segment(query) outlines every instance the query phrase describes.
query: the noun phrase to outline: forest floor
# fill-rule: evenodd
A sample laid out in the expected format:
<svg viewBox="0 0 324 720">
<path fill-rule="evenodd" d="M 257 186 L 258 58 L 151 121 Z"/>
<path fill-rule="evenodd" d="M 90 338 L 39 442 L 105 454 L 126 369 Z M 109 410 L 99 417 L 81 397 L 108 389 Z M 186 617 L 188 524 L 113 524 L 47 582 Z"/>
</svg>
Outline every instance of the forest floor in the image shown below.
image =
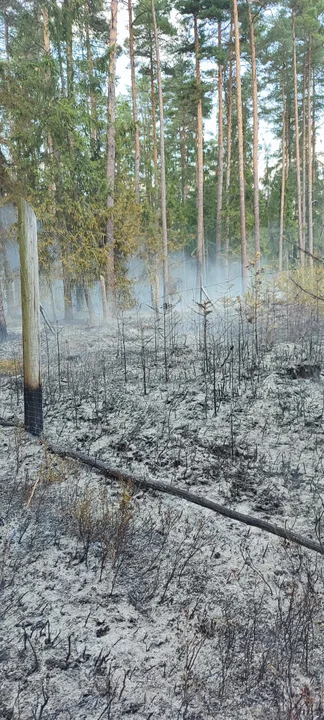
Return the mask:
<svg viewBox="0 0 324 720">
<path fill-rule="evenodd" d="M 64 326 L 42 334 L 45 421 L 44 442 L 30 436 L 18 427 L 0 427 L 0 720 L 91 720 L 127 718 L 141 720 L 291 720 L 324 718 L 324 632 L 323 557 L 295 545 L 158 492 L 144 492 L 102 477 L 82 465 L 49 453 L 46 441 L 79 450 L 135 475 L 169 482 L 237 510 L 258 516 L 321 542 L 324 482 L 324 336 L 321 318 L 314 318 L 311 310 L 271 304 L 259 319 L 227 307 L 210 313 L 205 321 L 196 314 L 171 312 L 159 319 L 130 312 L 106 328 Z M 13 326 L 8 342 L 0 347 L 0 418 L 22 420 L 21 336 Z"/>
</svg>

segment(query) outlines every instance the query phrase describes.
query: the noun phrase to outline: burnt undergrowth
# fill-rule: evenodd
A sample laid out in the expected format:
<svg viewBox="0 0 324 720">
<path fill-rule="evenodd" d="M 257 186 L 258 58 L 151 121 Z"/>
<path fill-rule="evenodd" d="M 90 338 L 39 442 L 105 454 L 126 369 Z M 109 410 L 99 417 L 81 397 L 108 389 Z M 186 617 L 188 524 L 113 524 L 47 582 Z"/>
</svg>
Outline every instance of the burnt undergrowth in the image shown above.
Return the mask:
<svg viewBox="0 0 324 720">
<path fill-rule="evenodd" d="M 0 716 L 20 720 L 62 718 L 98 720 L 102 717 L 214 719 L 262 717 L 284 720 L 323 719 L 323 560 L 312 553 L 194 507 L 182 507 L 177 499 L 146 495 L 125 484 L 117 485 L 66 459 L 56 458 L 18 428 L 1 428 L 0 670 L 3 681 Z M 241 304 L 187 314 L 169 310 L 165 318 L 127 314 L 107 329 L 57 328 L 56 336 L 42 335 L 46 437 L 53 442 L 67 444 L 122 469 L 183 487 L 244 512 L 250 512 L 322 541 L 323 495 L 323 390 L 324 346 L 320 318 L 309 308 L 281 307 L 276 299 L 251 318 Z M 1 349 L 14 365 L 0 376 L 1 415 L 22 418 L 22 385 L 19 341 L 10 339 Z"/>
</svg>

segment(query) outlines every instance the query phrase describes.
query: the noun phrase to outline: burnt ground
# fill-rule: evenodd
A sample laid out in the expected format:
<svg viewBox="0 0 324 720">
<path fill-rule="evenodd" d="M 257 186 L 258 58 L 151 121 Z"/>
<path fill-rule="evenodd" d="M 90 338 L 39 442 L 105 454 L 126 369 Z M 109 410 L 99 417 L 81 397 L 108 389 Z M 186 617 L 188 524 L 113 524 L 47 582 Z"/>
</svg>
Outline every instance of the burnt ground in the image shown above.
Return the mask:
<svg viewBox="0 0 324 720">
<path fill-rule="evenodd" d="M 145 493 L 98 476 L 88 468 L 49 453 L 46 440 L 80 450 L 136 475 L 167 481 L 249 514 L 254 514 L 320 541 L 323 509 L 324 385 L 324 346 L 321 320 L 311 310 L 269 303 L 262 315 L 252 318 L 226 302 L 204 321 L 194 312 L 169 311 L 164 319 L 129 312 L 105 328 L 59 327 L 55 335 L 42 331 L 46 439 L 41 443 L 20 428 L 0 427 L 0 719 L 45 720 L 152 719 L 156 720 L 324 719 L 324 624 L 322 556 L 157 492 Z M 22 420 L 21 338 L 15 327 L 0 351 L 0 414 L 2 418 Z"/>
</svg>

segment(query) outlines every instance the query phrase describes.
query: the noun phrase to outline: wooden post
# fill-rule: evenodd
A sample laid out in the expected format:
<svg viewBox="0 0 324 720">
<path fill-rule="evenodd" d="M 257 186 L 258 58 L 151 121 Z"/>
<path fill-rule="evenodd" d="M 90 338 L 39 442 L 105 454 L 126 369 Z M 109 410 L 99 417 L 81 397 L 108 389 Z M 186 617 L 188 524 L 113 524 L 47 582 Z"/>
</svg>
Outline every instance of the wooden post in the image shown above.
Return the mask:
<svg viewBox="0 0 324 720">
<path fill-rule="evenodd" d="M 37 232 L 36 217 L 32 209 L 25 200 L 19 197 L 17 201 L 18 211 L 18 235 L 20 250 L 20 266 L 21 288 L 22 318 L 23 346 L 24 388 L 24 419 L 25 429 L 34 435 L 41 435 L 43 427 L 42 390 L 40 356 L 40 310 Z"/>
</svg>

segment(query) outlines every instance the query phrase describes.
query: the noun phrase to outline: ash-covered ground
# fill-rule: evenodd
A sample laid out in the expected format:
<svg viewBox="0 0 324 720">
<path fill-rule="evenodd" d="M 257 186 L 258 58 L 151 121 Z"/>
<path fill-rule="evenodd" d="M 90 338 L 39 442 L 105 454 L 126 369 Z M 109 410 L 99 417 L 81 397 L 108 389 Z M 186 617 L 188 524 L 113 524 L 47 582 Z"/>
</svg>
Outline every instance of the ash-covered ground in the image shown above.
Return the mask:
<svg viewBox="0 0 324 720">
<path fill-rule="evenodd" d="M 44 442 L 29 436 L 19 427 L 0 427 L 0 720 L 91 720 L 128 718 L 142 720 L 259 720 L 324 719 L 324 621 L 322 556 L 172 497 L 141 491 L 103 478 L 84 466 L 49 453 L 46 441 L 82 451 L 137 476 L 166 481 L 246 513 L 262 517 L 320 542 L 323 511 L 324 385 L 324 337 L 321 318 L 312 309 L 284 306 L 276 300 L 251 316 L 240 304 L 201 308 L 180 314 L 175 307 L 157 319 L 153 314 L 126 313 L 104 327 L 63 326 L 42 333 L 45 421 Z M 0 349 L 0 418 L 22 420 L 21 336 L 13 325 L 9 340 Z"/>
</svg>

